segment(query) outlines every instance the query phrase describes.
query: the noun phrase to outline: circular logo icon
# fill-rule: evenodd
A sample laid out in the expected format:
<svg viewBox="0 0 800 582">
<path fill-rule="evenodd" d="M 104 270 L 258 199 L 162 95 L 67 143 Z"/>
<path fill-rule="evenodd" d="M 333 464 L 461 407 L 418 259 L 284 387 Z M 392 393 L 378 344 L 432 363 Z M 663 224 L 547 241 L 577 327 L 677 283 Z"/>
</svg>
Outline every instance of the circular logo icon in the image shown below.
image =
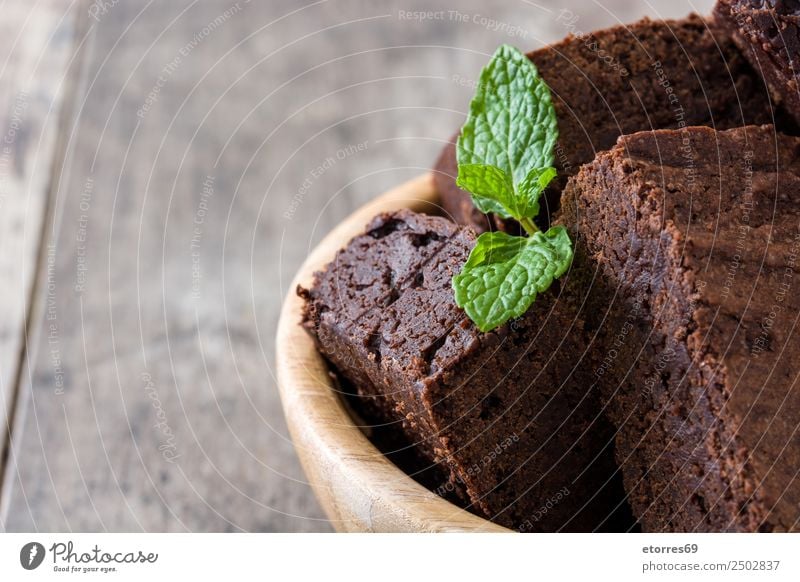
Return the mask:
<svg viewBox="0 0 800 582">
<path fill-rule="evenodd" d="M 40 566 L 44 559 L 45 555 L 45 549 L 43 545 L 37 542 L 29 542 L 23 546 L 20 552 L 20 562 L 23 568 L 27 570 L 32 570 Z"/>
</svg>

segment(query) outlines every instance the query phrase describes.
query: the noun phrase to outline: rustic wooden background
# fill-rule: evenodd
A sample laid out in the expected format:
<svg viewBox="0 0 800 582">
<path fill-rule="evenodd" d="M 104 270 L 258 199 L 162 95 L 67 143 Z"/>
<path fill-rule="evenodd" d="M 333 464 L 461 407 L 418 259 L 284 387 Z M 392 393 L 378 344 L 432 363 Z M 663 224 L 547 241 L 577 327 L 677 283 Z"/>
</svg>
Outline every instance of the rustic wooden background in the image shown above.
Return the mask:
<svg viewBox="0 0 800 582">
<path fill-rule="evenodd" d="M 0 293 L 0 425 L 0 529 L 11 531 L 329 531 L 295 458 L 282 416 L 274 379 L 274 335 L 280 302 L 298 265 L 323 234 L 365 200 L 429 168 L 444 141 L 462 121 L 476 75 L 496 45 L 506 42 L 528 50 L 566 35 L 562 9 L 571 9 L 576 33 L 640 18 L 709 12 L 711 0 L 536 0 L 401 1 L 295 0 L 6 0 L 0 4 Z M 426 21 L 415 18 L 413 11 L 443 11 Z"/>
</svg>

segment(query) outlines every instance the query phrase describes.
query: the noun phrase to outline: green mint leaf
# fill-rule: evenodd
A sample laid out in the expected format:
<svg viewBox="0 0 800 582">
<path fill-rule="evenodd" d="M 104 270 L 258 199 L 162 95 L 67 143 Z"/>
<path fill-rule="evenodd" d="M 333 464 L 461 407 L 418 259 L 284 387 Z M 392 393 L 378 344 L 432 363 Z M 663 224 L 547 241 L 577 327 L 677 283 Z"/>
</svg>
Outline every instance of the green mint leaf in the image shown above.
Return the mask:
<svg viewBox="0 0 800 582">
<path fill-rule="evenodd" d="M 520 201 L 517 206 L 522 208 L 523 213 L 519 215 L 521 218 L 534 217 L 538 215 L 540 209 L 539 202 L 539 198 L 549 184 L 557 175 L 555 168 L 549 167 L 544 168 L 536 168 L 532 169 L 518 187 Z"/>
<path fill-rule="evenodd" d="M 461 272 L 452 281 L 456 302 L 483 333 L 501 325 L 510 319 L 524 314 L 533 302 L 538 294 L 548 289 L 555 278 L 560 277 L 568 268 L 573 257 L 572 244 L 564 226 L 554 226 L 545 233 L 536 232 L 530 237 L 517 237 L 501 232 L 484 233 L 479 238 Z"/>
<path fill-rule="evenodd" d="M 490 165 L 476 164 L 468 164 L 459 166 L 457 182 L 458 186 L 472 193 L 473 202 L 482 213 L 495 213 L 505 218 L 510 218 L 517 215 L 516 210 L 516 197 L 511 177 L 501 169 Z"/>
<path fill-rule="evenodd" d="M 476 164 L 460 165 L 457 185 L 471 193 L 474 204 L 482 213 L 494 213 L 504 218 L 522 218 L 535 217 L 539 212 L 539 198 L 547 186 L 558 173 L 551 167 L 541 169 L 537 168 L 532 169 L 518 187 L 516 193 L 510 176 L 500 169 L 490 165 Z"/>
<path fill-rule="evenodd" d="M 541 195 L 556 175 L 553 152 L 558 136 L 557 120 L 549 89 L 530 60 L 517 49 L 505 45 L 500 47 L 481 74 L 478 89 L 470 105 L 469 115 L 457 142 L 458 186 L 470 192 L 475 206 L 482 212 L 516 219 L 530 236 L 517 237 L 501 232 L 481 234 L 461 272 L 451 280 L 456 301 L 482 332 L 489 331 L 526 312 L 539 293 L 544 291 L 569 267 L 573 254 L 572 245 L 565 227 L 557 226 L 542 234 L 532 220 L 539 214 Z"/>
<path fill-rule="evenodd" d="M 477 91 L 470 105 L 469 114 L 457 142 L 457 159 L 459 166 L 459 180 L 466 184 L 470 183 L 467 179 L 461 180 L 461 167 L 471 165 L 492 166 L 509 176 L 515 193 L 533 170 L 552 166 L 554 161 L 553 151 L 558 135 L 557 120 L 549 89 L 533 63 L 519 50 L 507 45 L 501 45 L 490 62 L 482 71 Z M 534 207 L 524 204 L 518 209 L 530 212 Z M 521 215 L 513 218 L 534 218 L 536 215 Z M 475 197 L 486 198 L 485 192 Z M 476 205 L 485 204 L 476 200 Z"/>
</svg>

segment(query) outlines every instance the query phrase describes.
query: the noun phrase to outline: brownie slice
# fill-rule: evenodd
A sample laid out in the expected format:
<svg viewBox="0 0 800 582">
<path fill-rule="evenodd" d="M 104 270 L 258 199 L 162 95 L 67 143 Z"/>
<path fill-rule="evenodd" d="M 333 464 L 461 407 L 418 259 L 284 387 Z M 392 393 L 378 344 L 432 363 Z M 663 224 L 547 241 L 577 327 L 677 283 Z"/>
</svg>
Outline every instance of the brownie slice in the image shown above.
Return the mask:
<svg viewBox="0 0 800 582">
<path fill-rule="evenodd" d="M 719 0 L 714 9 L 714 16 L 729 32 L 753 66 L 764 78 L 775 101 L 782 104 L 787 112 L 792 115 L 796 122 L 800 123 L 800 88 L 797 83 L 800 72 L 800 0 Z"/>
<path fill-rule="evenodd" d="M 632 523 L 613 459 L 611 425 L 601 416 L 597 390 L 592 389 L 581 318 L 577 314 L 580 306 L 560 297 L 560 289 L 580 283 L 568 274 L 537 300 L 524 317 L 488 333 L 480 333 L 455 303 L 450 281 L 466 260 L 475 240 L 475 233 L 446 219 L 402 211 L 377 217 L 368 225 L 366 233 L 353 239 L 323 272 L 318 273 L 310 290 L 298 290 L 307 300 L 304 324 L 339 375 L 354 385 L 356 410 L 374 423 L 391 425 L 431 463 L 442 467 L 445 478 L 435 490 L 441 494 L 455 491 L 473 511 L 503 525 L 525 531 L 583 531 L 625 529 Z"/>
<path fill-rule="evenodd" d="M 619 26 L 581 36 L 571 36 L 561 42 L 528 54 L 553 92 L 561 136 L 555 153 L 561 181 L 551 188 L 547 198 L 549 214 L 557 208 L 560 191 L 567 178 L 577 172 L 581 165 L 592 160 L 597 152 L 612 147 L 620 135 L 643 130 L 703 125 L 724 129 L 750 124 L 774 123 L 765 84 L 754 72 L 733 43 L 711 23 L 694 15 L 682 20 L 653 21 L 645 19 L 629 26 Z M 434 169 L 436 182 L 444 210 L 456 222 L 472 226 L 479 232 L 492 228 L 515 230 L 515 225 L 482 214 L 473 206 L 468 194 L 454 185 L 457 174 L 455 147 L 452 142 L 443 151 Z"/>
<path fill-rule="evenodd" d="M 718 132 L 706 127 L 638 133 L 620 138 L 616 146 L 583 167 L 564 190 L 564 221 L 572 230 L 586 271 L 594 268 L 604 283 L 591 293 L 607 350 L 599 356 L 606 372 L 600 384 L 610 417 L 617 428 L 616 453 L 632 508 L 644 531 L 787 531 L 800 529 L 800 366 L 800 335 L 796 328 L 800 311 L 800 262 L 800 139 L 778 134 L 772 126 L 754 126 Z"/>
</svg>

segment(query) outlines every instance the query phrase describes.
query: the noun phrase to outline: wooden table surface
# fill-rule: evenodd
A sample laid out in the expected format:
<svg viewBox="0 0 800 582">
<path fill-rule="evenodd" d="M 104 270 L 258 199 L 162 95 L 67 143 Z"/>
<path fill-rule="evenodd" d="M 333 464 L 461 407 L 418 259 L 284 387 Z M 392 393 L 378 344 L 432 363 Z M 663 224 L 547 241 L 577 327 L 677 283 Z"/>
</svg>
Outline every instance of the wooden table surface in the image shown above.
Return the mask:
<svg viewBox="0 0 800 582">
<path fill-rule="evenodd" d="M 448 3 L 438 0 L 368 1 L 216 0 L 6 0 L 0 2 L 0 262 L 3 313 L 0 319 L 0 423 L 0 530 L 15 531 L 331 531 L 299 468 L 282 416 L 274 378 L 274 338 L 280 303 L 300 262 L 329 229 L 366 200 L 430 167 L 442 143 L 461 124 L 477 73 L 499 43 L 531 49 L 573 33 L 649 16 L 678 17 L 691 11 L 708 12 L 712 0 L 625 1 L 477 0 Z"/>
</svg>

